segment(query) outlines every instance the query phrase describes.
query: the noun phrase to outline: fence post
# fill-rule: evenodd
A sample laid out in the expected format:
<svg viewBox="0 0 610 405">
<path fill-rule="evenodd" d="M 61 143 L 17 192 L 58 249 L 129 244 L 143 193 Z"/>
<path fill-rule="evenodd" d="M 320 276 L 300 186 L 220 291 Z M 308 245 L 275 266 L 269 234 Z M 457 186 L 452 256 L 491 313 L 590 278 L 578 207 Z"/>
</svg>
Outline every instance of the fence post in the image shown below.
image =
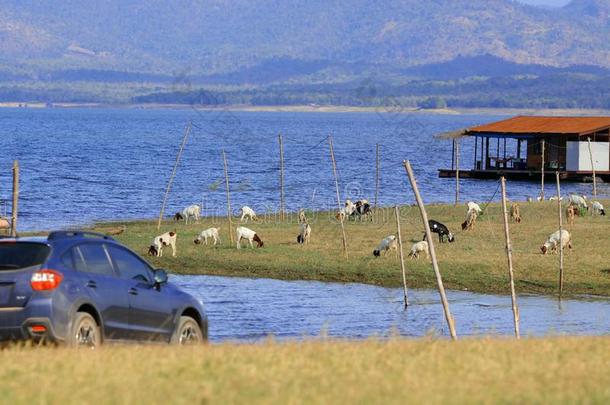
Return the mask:
<svg viewBox="0 0 610 405">
<path fill-rule="evenodd" d="M 379 185 L 380 179 L 380 146 L 377 142 L 376 147 L 376 176 L 375 189 L 375 193 L 374 208 L 377 208 L 378 202 Z"/>
<path fill-rule="evenodd" d="M 512 245 L 510 240 L 506 199 L 506 190 L 505 177 L 501 176 L 502 199 L 503 219 L 504 223 L 506 247 L 506 251 L 508 263 L 509 281 L 511 293 L 512 308 L 514 323 L 515 337 L 520 340 L 519 321 L 519 312 L 516 299 L 512 257 Z"/>
<path fill-rule="evenodd" d="M 336 193 L 337 201 L 339 209 L 341 209 L 341 204 L 339 191 L 338 178 L 336 166 L 336 162 L 333 149 L 332 138 L 331 136 L 328 137 L 333 170 L 335 179 L 336 189 Z M 348 258 L 347 242 L 344 224 L 344 216 L 340 216 L 340 222 L 342 233 L 343 248 L 344 252 L 345 258 Z"/>
<path fill-rule="evenodd" d="M 230 197 L 229 178 L 228 173 L 228 169 L 226 155 L 225 150 L 222 151 L 224 167 L 225 181 L 227 201 L 227 208 L 228 228 L 230 239 L 232 244 L 234 242 L 232 224 L 231 208 Z"/>
<path fill-rule="evenodd" d="M 563 291 L 563 263 L 564 259 L 563 254 L 563 236 L 562 232 L 563 228 L 562 219 L 562 213 L 560 187 L 560 178 L 559 171 L 557 171 L 556 174 L 557 200 L 558 204 L 558 216 L 560 237 L 559 246 L 559 297 L 561 298 Z"/>
<path fill-rule="evenodd" d="M 593 184 L 593 198 L 595 201 L 597 195 L 596 180 L 596 174 L 594 162 L 593 160 L 591 146 L 590 137 L 587 138 L 589 152 L 590 160 L 592 168 Z"/>
<path fill-rule="evenodd" d="M 404 294 L 404 305 L 406 309 L 408 306 L 408 296 L 406 280 L 406 271 L 404 261 L 403 246 L 402 242 L 398 206 L 395 206 L 395 213 L 397 229 L 398 247 L 400 254 L 400 261 L 402 274 Z"/>
<path fill-rule="evenodd" d="M 455 142 L 455 147 L 456 155 L 455 159 L 456 163 L 456 180 L 455 201 L 455 206 L 458 206 L 459 204 L 460 185 L 459 180 L 460 169 L 459 165 L 460 151 L 459 147 L 460 145 L 459 139 L 457 139 L 453 142 Z"/>
<path fill-rule="evenodd" d="M 443 307 L 446 320 L 453 340 L 457 339 L 455 328 L 454 320 L 450 312 L 450 310 L 437 261 L 433 242 L 431 237 L 431 233 L 429 227 L 427 214 L 417 186 L 416 180 L 411 167 L 410 163 L 407 159 L 403 164 L 407 173 L 411 185 L 419 208 L 425 230 L 426 238 L 429 248 L 430 255 L 437 282 L 437 285 Z"/>
<path fill-rule="evenodd" d="M 542 153 L 541 158 L 542 156 L 541 165 L 541 186 L 540 201 L 544 201 L 545 199 L 544 185 L 545 167 L 545 141 L 544 138 L 541 142 L 542 144 L 541 149 Z"/>
<path fill-rule="evenodd" d="M 12 204 L 11 227 L 11 236 L 16 238 L 17 234 L 18 206 L 19 194 L 19 181 L 20 169 L 18 160 L 13 161 L 13 167 L 12 171 L 13 177 L 13 183 Z"/>
<path fill-rule="evenodd" d="M 280 217 L 281 221 L 285 221 L 285 212 L 284 189 L 284 166 L 283 145 L 283 141 L 281 133 L 278 136 L 279 141 L 280 163 Z"/>
<path fill-rule="evenodd" d="M 177 169 L 180 159 L 188 137 L 191 130 L 192 122 L 189 122 L 186 127 L 184 137 L 178 152 L 174 166 L 168 182 L 165 194 L 163 200 L 158 220 L 157 229 L 158 231 L 160 228 L 167 200 Z"/>
</svg>

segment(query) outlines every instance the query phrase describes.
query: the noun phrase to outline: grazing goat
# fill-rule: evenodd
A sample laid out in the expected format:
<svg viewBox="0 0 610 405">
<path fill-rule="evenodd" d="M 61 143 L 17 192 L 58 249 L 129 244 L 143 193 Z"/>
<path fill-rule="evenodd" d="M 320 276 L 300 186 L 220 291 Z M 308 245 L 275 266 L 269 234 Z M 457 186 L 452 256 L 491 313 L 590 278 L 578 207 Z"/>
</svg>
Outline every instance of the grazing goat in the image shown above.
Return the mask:
<svg viewBox="0 0 610 405">
<path fill-rule="evenodd" d="M 417 259 L 419 258 L 419 254 L 423 252 L 427 258 L 429 257 L 428 250 L 428 243 L 425 241 L 419 241 L 421 242 L 414 243 L 411 248 L 411 250 L 408 256 L 412 258 L 413 259 Z"/>
<path fill-rule="evenodd" d="M 438 234 L 440 244 L 444 242 L 446 236 L 449 243 L 454 242 L 454 236 L 448 229 L 445 225 L 437 221 L 433 220 L 428 221 L 430 231 Z M 425 233 L 423 239 L 426 240 L 426 235 Z"/>
<path fill-rule="evenodd" d="M 345 220 L 346 216 L 346 212 L 345 208 L 341 208 L 335 215 L 335 217 L 338 221 L 342 221 Z"/>
<path fill-rule="evenodd" d="M 580 195 L 574 194 L 570 194 L 569 197 L 569 203 L 576 206 L 580 209 L 581 208 L 588 210 L 588 206 L 585 197 Z"/>
<path fill-rule="evenodd" d="M 10 228 L 10 223 L 8 219 L 3 217 L 0 217 L 0 230 L 6 230 L 8 233 L 8 231 Z"/>
<path fill-rule="evenodd" d="M 301 244 L 308 244 L 310 239 L 311 233 L 311 226 L 307 223 L 305 222 L 300 225 L 300 233 L 297 237 L 297 242 Z"/>
<path fill-rule="evenodd" d="M 345 202 L 345 206 L 343 210 L 344 213 L 347 217 L 352 216 L 356 209 L 356 205 L 349 199 L 348 198 Z"/>
<path fill-rule="evenodd" d="M 549 201 L 558 201 L 556 200 L 562 201 L 563 199 L 563 197 L 559 197 L 556 195 L 554 195 L 548 198 Z"/>
<path fill-rule="evenodd" d="M 397 253 L 397 249 L 398 247 L 395 235 L 390 235 L 383 239 L 377 247 L 373 252 L 374 257 L 379 257 L 383 252 L 384 256 L 390 250 L 394 250 L 396 254 Z"/>
<path fill-rule="evenodd" d="M 520 208 L 519 204 L 515 203 L 513 204 L 512 204 L 510 208 L 510 212 L 511 220 L 516 223 L 520 223 L 521 221 Z"/>
<path fill-rule="evenodd" d="M 263 247 L 264 245 L 263 241 L 260 238 L 255 231 L 252 230 L 245 227 L 240 226 L 236 228 L 236 237 L 237 249 L 241 249 L 241 239 L 247 239 L 252 249 L 253 247 L 253 240 L 257 242 L 257 247 Z"/>
<path fill-rule="evenodd" d="M 199 221 L 200 218 L 201 208 L 199 205 L 194 204 L 187 207 L 182 210 L 182 212 L 179 212 L 174 215 L 174 219 L 177 221 L 184 219 L 187 225 L 188 225 L 189 219 L 194 217 L 195 221 Z"/>
<path fill-rule="evenodd" d="M 202 239 L 207 246 L 207 242 L 208 238 L 213 238 L 215 246 L 217 243 L 221 243 L 219 235 L 219 232 L 220 228 L 216 228 L 212 227 L 205 230 L 200 233 L 194 241 L 195 244 L 201 244 Z"/>
<path fill-rule="evenodd" d="M 469 209 L 466 216 L 466 220 L 461 224 L 462 230 L 466 231 L 474 228 L 475 223 L 477 218 L 477 210 L 474 208 L 470 209 Z"/>
<path fill-rule="evenodd" d="M 364 200 L 358 200 L 354 205 L 355 208 L 351 215 L 352 216 L 357 217 L 362 220 L 363 216 L 372 220 L 372 212 L 371 207 L 367 200 L 362 199 Z"/>
<path fill-rule="evenodd" d="M 552 253 L 557 253 L 557 247 L 560 242 L 560 231 L 558 230 L 549 236 L 547 240 L 540 248 L 543 255 L 547 253 L 550 249 Z M 570 249 L 572 249 L 571 241 L 571 237 L 570 233 L 566 230 L 561 230 L 561 239 L 562 247 L 565 248 L 566 246 Z"/>
<path fill-rule="evenodd" d="M 575 216 L 577 215 L 578 209 L 578 208 L 573 205 L 569 205 L 566 209 L 566 213 L 567 221 L 570 226 L 574 225 Z"/>
<path fill-rule="evenodd" d="M 305 210 L 304 209 L 300 209 L 298 213 L 298 218 L 300 223 L 307 223 L 307 219 L 306 217 Z"/>
<path fill-rule="evenodd" d="M 247 223 L 249 219 L 253 221 L 257 221 L 257 217 L 255 211 L 251 208 L 247 206 L 243 206 L 241 209 L 241 217 L 240 221 L 243 223 L 245 218 L 245 223 Z"/>
<path fill-rule="evenodd" d="M 471 201 L 467 203 L 467 212 L 472 211 L 470 210 L 475 210 L 477 214 L 481 214 L 482 212 L 482 210 L 478 204 L 474 202 Z"/>
<path fill-rule="evenodd" d="M 605 216 L 605 211 L 603 206 L 600 202 L 596 201 L 593 201 L 592 204 L 592 212 L 595 214 L 600 214 L 601 216 Z"/>
<path fill-rule="evenodd" d="M 176 242 L 177 236 L 176 232 L 167 232 L 163 234 L 155 237 L 152 242 L 151 246 L 149 247 L 148 254 L 152 256 L 162 257 L 163 248 L 168 245 L 172 247 L 172 256 L 175 257 L 176 255 Z"/>
</svg>

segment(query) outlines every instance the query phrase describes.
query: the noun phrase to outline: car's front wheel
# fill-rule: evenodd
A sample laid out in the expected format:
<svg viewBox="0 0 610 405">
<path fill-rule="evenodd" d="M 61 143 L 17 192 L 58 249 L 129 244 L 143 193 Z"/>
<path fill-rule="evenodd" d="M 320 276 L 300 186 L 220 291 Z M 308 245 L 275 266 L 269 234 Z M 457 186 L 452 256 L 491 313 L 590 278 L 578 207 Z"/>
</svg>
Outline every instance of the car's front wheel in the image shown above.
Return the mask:
<svg viewBox="0 0 610 405">
<path fill-rule="evenodd" d="M 196 321 L 192 318 L 188 316 L 182 316 L 172 338 L 172 343 L 182 345 L 196 344 L 200 344 L 204 342 L 204 337 L 200 327 Z"/>
<path fill-rule="evenodd" d="M 80 347 L 93 348 L 98 347 L 101 343 L 101 334 L 100 327 L 92 316 L 85 312 L 77 312 L 70 335 L 69 334 L 68 345 L 75 347 Z"/>
</svg>

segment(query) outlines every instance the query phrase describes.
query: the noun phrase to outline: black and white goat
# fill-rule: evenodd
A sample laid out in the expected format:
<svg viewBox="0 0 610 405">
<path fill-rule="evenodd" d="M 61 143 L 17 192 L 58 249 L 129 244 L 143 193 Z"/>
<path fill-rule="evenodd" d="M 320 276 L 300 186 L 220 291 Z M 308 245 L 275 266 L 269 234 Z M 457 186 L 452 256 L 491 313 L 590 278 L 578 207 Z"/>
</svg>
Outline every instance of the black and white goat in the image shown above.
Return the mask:
<svg viewBox="0 0 610 405">
<path fill-rule="evenodd" d="M 441 243 L 445 242 L 445 238 L 450 242 L 454 242 L 455 239 L 454 236 L 448 229 L 445 225 L 437 221 L 433 220 L 428 221 L 430 232 L 437 233 L 439 238 L 439 242 Z M 426 240 L 426 235 L 424 232 L 423 240 Z"/>
</svg>

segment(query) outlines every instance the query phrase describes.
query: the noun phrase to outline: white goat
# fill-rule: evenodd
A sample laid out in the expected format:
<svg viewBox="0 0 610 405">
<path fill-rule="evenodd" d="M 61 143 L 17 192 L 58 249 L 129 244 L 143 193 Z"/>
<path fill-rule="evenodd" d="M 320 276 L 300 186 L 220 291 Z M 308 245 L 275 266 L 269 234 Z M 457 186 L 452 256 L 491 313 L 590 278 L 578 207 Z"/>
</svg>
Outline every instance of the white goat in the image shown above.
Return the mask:
<svg viewBox="0 0 610 405">
<path fill-rule="evenodd" d="M 247 223 L 249 219 L 253 221 L 257 220 L 257 217 L 255 211 L 251 208 L 247 206 L 243 206 L 241 209 L 241 217 L 240 221 L 243 222 L 245 218 Z"/>
<path fill-rule="evenodd" d="M 570 233 L 566 230 L 561 230 L 561 238 L 560 236 L 560 231 L 558 230 L 549 236 L 547 240 L 541 247 L 542 254 L 546 254 L 550 249 L 552 253 L 557 253 L 557 247 L 559 244 L 561 239 L 562 247 L 565 248 L 566 246 L 570 249 L 572 249 L 571 241 L 571 237 Z"/>
<path fill-rule="evenodd" d="M 428 245 L 427 241 L 419 241 L 421 242 L 414 243 L 411 248 L 411 250 L 408 256 L 409 256 L 413 259 L 417 259 L 419 258 L 419 254 L 423 252 L 427 258 L 429 257 L 428 252 Z"/>
<path fill-rule="evenodd" d="M 176 244 L 177 236 L 176 232 L 167 232 L 163 234 L 155 237 L 152 242 L 151 246 L 149 248 L 148 254 L 154 256 L 162 257 L 163 248 L 168 245 L 172 247 L 172 256 L 175 257 L 176 255 Z"/>
<path fill-rule="evenodd" d="M 605 216 L 605 212 L 604 207 L 601 203 L 597 201 L 593 201 L 592 204 L 592 212 L 595 214 L 599 214 L 603 216 Z"/>
<path fill-rule="evenodd" d="M 383 239 L 377 247 L 373 252 L 374 257 L 379 257 L 383 252 L 384 256 L 390 250 L 394 250 L 396 254 L 398 246 L 395 235 L 390 235 Z"/>
<path fill-rule="evenodd" d="M 241 239 L 247 239 L 252 249 L 253 247 L 253 240 L 257 242 L 257 247 L 263 247 L 264 245 L 263 241 L 260 238 L 255 231 L 252 230 L 245 227 L 240 226 L 236 228 L 236 237 L 237 249 L 241 249 Z"/>
<path fill-rule="evenodd" d="M 474 202 L 471 201 L 467 203 L 467 212 L 472 211 L 470 210 L 475 210 L 477 214 L 481 214 L 482 212 L 482 210 L 478 204 Z"/>
<path fill-rule="evenodd" d="M 188 226 L 189 218 L 193 217 L 195 221 L 199 221 L 200 218 L 201 208 L 199 205 L 193 204 L 183 209 L 181 213 L 176 213 L 174 217 L 176 220 L 180 220 L 184 219 Z"/>
<path fill-rule="evenodd" d="M 569 197 L 569 203 L 575 205 L 580 208 L 584 208 L 588 210 L 588 206 L 585 197 L 580 195 L 574 194 L 570 194 Z"/>
<path fill-rule="evenodd" d="M 297 237 L 297 242 L 303 244 L 308 244 L 310 239 L 311 233 L 311 226 L 307 223 L 302 223 L 300 226 L 300 233 Z"/>
<path fill-rule="evenodd" d="M 208 238 L 213 238 L 215 246 L 217 243 L 221 243 L 219 235 L 219 232 L 220 228 L 216 228 L 212 227 L 205 230 L 200 233 L 194 241 L 195 244 L 201 244 L 201 241 L 204 240 L 205 245 L 209 244 L 207 242 Z"/>
<path fill-rule="evenodd" d="M 344 212 L 347 217 L 351 216 L 355 211 L 356 209 L 356 205 L 349 199 L 348 198 L 345 202 Z"/>
</svg>

